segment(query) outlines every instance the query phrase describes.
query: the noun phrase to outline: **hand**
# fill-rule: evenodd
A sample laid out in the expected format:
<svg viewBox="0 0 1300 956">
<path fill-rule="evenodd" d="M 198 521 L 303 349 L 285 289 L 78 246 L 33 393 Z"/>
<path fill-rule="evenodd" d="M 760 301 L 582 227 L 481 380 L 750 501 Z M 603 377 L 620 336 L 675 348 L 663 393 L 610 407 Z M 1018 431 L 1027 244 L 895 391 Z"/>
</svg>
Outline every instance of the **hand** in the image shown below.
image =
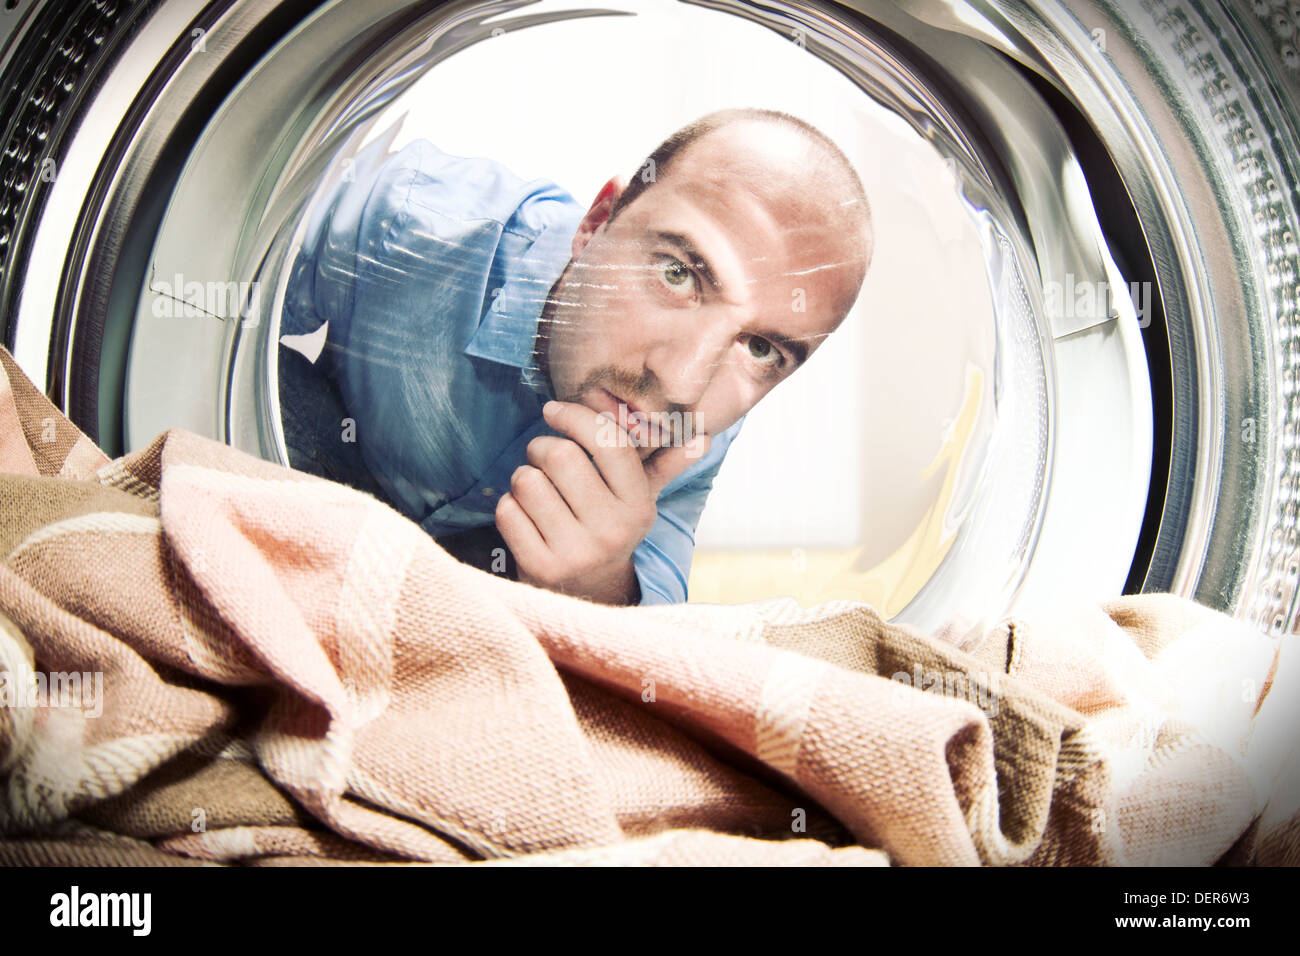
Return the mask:
<svg viewBox="0 0 1300 956">
<path fill-rule="evenodd" d="M 658 495 L 669 482 L 708 451 L 710 436 L 701 432 L 684 444 L 660 448 L 643 462 L 633 439 L 624 432 L 625 441 L 610 442 L 611 420 L 583 404 L 550 401 L 543 411 L 547 424 L 567 437 L 541 436 L 529 442 L 526 452 L 527 462 L 512 474 L 510 491 L 502 495 L 495 512 L 496 525 L 514 557 L 520 581 L 604 603 L 631 604 L 641 599 L 632 563 L 632 553 L 656 523 Z"/>
</svg>

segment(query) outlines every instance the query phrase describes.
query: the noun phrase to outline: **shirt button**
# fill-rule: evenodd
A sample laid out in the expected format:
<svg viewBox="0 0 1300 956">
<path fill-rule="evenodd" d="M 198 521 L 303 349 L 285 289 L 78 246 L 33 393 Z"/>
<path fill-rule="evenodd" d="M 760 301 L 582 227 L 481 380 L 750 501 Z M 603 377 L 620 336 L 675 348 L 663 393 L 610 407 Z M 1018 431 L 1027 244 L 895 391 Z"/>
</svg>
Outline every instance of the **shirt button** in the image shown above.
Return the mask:
<svg viewBox="0 0 1300 956">
<path fill-rule="evenodd" d="M 485 487 L 481 489 L 482 494 L 489 497 L 493 496 L 497 493 L 495 489 L 491 487 Z"/>
</svg>

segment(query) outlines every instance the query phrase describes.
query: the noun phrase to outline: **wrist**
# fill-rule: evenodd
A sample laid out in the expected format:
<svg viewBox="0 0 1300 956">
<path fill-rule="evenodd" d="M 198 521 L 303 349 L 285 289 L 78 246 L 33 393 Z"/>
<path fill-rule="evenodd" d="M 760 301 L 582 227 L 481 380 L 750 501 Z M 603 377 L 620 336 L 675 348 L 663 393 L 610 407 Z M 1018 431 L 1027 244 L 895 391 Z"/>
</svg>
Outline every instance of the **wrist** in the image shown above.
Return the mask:
<svg viewBox="0 0 1300 956">
<path fill-rule="evenodd" d="M 596 602 L 619 606 L 635 605 L 640 603 L 641 595 L 639 581 L 632 561 L 629 557 L 614 567 L 608 575 L 603 575 L 583 596 Z"/>
</svg>

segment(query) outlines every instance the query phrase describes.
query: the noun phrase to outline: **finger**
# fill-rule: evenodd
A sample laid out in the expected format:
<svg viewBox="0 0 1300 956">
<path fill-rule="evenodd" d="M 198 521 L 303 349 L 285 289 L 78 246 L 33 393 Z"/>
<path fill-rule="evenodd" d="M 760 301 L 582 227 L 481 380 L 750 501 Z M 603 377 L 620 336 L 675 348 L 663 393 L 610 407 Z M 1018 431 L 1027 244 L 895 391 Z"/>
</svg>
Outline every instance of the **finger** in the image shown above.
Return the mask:
<svg viewBox="0 0 1300 956">
<path fill-rule="evenodd" d="M 628 504 L 636 504 L 643 500 L 648 491 L 646 472 L 635 444 L 615 421 L 581 404 L 565 402 L 547 402 L 542 411 L 548 424 L 580 445 L 591 457 L 602 479 L 613 494 Z M 624 435 L 623 440 L 611 440 L 611 436 Z"/>
<path fill-rule="evenodd" d="M 564 542 L 572 540 L 579 528 L 578 521 L 566 502 L 544 472 L 534 466 L 526 464 L 516 469 L 511 478 L 510 493 L 526 513 L 549 548 L 558 553 L 562 553 Z"/>
<path fill-rule="evenodd" d="M 662 448 L 646 461 L 644 470 L 653 496 L 657 499 L 663 488 L 690 466 L 700 460 L 708 451 L 711 446 L 711 437 L 701 431 L 687 443 Z"/>
<path fill-rule="evenodd" d="M 558 491 L 579 522 L 586 524 L 599 519 L 615 501 L 615 497 L 582 446 L 570 439 L 551 436 L 541 436 L 529 442 L 525 453 L 528 463 L 542 471 Z"/>
<path fill-rule="evenodd" d="M 552 557 L 540 533 L 528 515 L 510 493 L 506 491 L 499 500 L 494 515 L 497 528 L 515 560 L 516 566 L 533 573 L 535 569 L 549 566 Z"/>
</svg>

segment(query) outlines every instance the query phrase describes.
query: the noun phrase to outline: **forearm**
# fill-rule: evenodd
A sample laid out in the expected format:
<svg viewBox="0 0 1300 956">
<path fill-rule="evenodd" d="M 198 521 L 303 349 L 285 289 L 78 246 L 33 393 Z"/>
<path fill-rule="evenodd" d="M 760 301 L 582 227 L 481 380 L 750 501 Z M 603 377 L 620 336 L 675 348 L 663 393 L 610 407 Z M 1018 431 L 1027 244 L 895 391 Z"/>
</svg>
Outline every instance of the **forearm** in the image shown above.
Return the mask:
<svg viewBox="0 0 1300 956">
<path fill-rule="evenodd" d="M 620 606 L 640 604 L 641 594 L 639 582 L 631 558 L 623 562 L 614 564 L 597 572 L 567 579 L 544 580 L 521 569 L 517 580 L 597 603 Z"/>
<path fill-rule="evenodd" d="M 611 570 L 609 574 L 594 582 L 586 594 L 575 595 L 600 603 L 623 606 L 640 604 L 641 595 L 640 586 L 631 558 Z"/>
</svg>

